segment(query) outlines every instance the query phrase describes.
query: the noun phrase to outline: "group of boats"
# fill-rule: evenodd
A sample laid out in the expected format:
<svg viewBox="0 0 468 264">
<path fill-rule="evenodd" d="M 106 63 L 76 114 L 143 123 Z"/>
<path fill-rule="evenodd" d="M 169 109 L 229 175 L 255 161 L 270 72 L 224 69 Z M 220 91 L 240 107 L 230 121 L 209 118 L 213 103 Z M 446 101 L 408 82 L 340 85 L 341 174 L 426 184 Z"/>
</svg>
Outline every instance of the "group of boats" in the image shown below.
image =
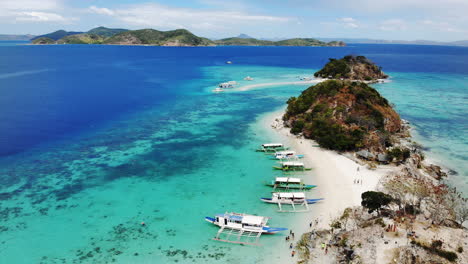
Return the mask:
<svg viewBox="0 0 468 264">
<path fill-rule="evenodd" d="M 218 93 L 220 92 L 224 92 L 225 90 L 226 89 L 235 88 L 236 85 L 238 85 L 238 82 L 234 81 L 227 81 L 229 82 L 224 82 L 217 85 L 219 86 L 212 90 L 212 92 Z M 253 78 L 249 76 L 248 76 L 244 78 L 244 80 L 249 81 L 251 81 L 255 79 Z"/>
<path fill-rule="evenodd" d="M 266 225 L 270 217 L 252 215 L 248 214 L 231 212 L 227 213 L 215 215 L 215 217 L 205 217 L 205 220 L 220 227 L 214 239 L 219 241 L 238 244 L 257 245 L 259 239 L 262 234 L 274 234 L 288 229 L 286 228 L 276 228 Z M 266 198 L 260 198 L 261 201 L 272 204 L 277 204 L 280 212 L 305 212 L 310 210 L 309 205 L 314 204 L 324 199 L 321 198 L 315 199 L 307 198 L 306 192 L 315 189 L 316 185 L 305 184 L 300 177 L 290 177 L 291 175 L 278 176 L 264 185 L 274 188 L 270 197 Z M 292 172 L 306 171 L 311 169 L 305 167 L 303 162 L 298 161 L 305 156 L 296 154 L 296 152 L 291 150 L 280 143 L 269 143 L 260 145 L 262 146 L 256 151 L 268 154 L 270 158 L 279 162 L 280 166 L 275 166 L 272 168 L 282 170 L 285 175 Z"/>
</svg>

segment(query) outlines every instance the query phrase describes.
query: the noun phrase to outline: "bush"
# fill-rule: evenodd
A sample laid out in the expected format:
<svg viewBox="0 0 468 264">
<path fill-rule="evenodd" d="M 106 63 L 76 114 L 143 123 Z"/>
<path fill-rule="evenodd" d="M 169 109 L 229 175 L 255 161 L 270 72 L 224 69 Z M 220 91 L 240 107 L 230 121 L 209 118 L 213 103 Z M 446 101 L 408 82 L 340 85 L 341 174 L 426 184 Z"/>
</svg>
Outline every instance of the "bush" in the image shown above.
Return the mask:
<svg viewBox="0 0 468 264">
<path fill-rule="evenodd" d="M 387 194 L 380 192 L 371 191 L 367 191 L 367 192 L 362 193 L 361 197 L 362 199 L 361 205 L 366 208 L 367 208 L 369 213 L 371 213 L 375 211 L 378 211 L 380 215 L 380 209 L 385 206 L 386 206 L 391 202 L 392 202 L 393 198 Z"/>
<path fill-rule="evenodd" d="M 375 224 L 379 224 L 381 227 L 385 228 L 386 226 L 382 218 L 377 218 L 374 222 Z"/>
<path fill-rule="evenodd" d="M 452 262 L 456 261 L 458 258 L 457 254 L 454 252 L 448 251 L 441 249 L 442 243 L 442 241 L 438 240 L 436 240 L 431 243 L 431 246 L 427 246 L 427 245 L 418 241 L 410 242 L 413 244 L 422 248 L 431 253 L 439 256 L 448 260 Z"/>
<path fill-rule="evenodd" d="M 458 254 L 459 253 L 463 253 L 463 247 L 461 246 L 460 245 L 457 249 Z"/>
<path fill-rule="evenodd" d="M 399 149 L 401 148 L 396 147 L 388 151 L 387 152 L 388 157 L 390 160 L 394 160 L 397 162 L 404 162 L 409 158 L 411 153 L 409 149 L 407 148 Z"/>
</svg>

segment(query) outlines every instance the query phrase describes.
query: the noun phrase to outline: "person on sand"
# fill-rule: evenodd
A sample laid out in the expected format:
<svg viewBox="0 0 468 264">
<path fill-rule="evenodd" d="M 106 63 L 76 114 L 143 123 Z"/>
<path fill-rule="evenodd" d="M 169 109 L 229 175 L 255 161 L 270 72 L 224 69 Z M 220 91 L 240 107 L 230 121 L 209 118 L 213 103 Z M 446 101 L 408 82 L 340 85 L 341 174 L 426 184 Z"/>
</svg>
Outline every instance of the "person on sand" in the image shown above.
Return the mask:
<svg viewBox="0 0 468 264">
<path fill-rule="evenodd" d="M 293 247 L 293 243 L 290 244 L 290 249 L 294 248 Z"/>
<path fill-rule="evenodd" d="M 293 250 L 291 254 L 291 257 L 294 257 L 296 252 Z"/>
<path fill-rule="evenodd" d="M 325 243 L 322 243 L 321 246 L 321 247 L 323 251 L 325 247 Z"/>
<path fill-rule="evenodd" d="M 328 252 L 328 245 L 325 249 L 325 254 L 329 253 Z"/>
<path fill-rule="evenodd" d="M 294 240 L 294 233 L 290 234 L 292 235 L 292 239 Z"/>
</svg>

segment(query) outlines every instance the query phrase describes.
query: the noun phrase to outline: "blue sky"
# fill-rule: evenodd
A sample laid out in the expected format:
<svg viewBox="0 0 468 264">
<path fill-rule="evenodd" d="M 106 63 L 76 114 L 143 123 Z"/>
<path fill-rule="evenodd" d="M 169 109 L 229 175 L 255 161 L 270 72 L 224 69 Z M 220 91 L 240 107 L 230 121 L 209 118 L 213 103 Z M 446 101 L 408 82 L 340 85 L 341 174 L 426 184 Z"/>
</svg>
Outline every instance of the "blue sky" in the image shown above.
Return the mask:
<svg viewBox="0 0 468 264">
<path fill-rule="evenodd" d="M 317 37 L 342 38 L 367 38 L 397 40 L 416 40 L 421 39 L 445 41 L 468 39 L 468 0 L 249 0 L 231 1 L 209 0 L 133 0 L 0 0 L 0 34 L 40 34 L 62 29 L 73 31 L 86 31 L 94 27 L 102 26 L 135 29 L 148 28 L 163 30 L 186 28 L 198 35 L 213 38 L 220 38 L 233 36 L 243 33 L 259 38 Z"/>
</svg>

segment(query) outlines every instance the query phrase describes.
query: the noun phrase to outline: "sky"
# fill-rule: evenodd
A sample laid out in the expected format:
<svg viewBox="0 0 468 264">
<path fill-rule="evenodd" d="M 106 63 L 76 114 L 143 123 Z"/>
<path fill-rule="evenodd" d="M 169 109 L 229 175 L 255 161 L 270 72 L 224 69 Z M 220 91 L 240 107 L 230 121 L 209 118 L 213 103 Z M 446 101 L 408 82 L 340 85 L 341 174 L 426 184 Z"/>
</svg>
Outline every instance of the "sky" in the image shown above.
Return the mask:
<svg viewBox="0 0 468 264">
<path fill-rule="evenodd" d="M 217 0 L 75 0 L 0 0 L 0 34 L 31 34 L 38 35 L 61 29 L 69 31 L 85 31 L 98 26 L 133 29 L 152 28 L 160 30 L 170 30 L 180 28 L 185 28 L 200 36 L 211 38 L 220 38 L 236 36 L 242 33 L 258 38 L 284 38 L 301 37 L 324 38 L 365 38 L 395 40 L 428 40 L 445 41 L 468 40 L 468 0 L 237 0 L 221 1 Z"/>
</svg>

